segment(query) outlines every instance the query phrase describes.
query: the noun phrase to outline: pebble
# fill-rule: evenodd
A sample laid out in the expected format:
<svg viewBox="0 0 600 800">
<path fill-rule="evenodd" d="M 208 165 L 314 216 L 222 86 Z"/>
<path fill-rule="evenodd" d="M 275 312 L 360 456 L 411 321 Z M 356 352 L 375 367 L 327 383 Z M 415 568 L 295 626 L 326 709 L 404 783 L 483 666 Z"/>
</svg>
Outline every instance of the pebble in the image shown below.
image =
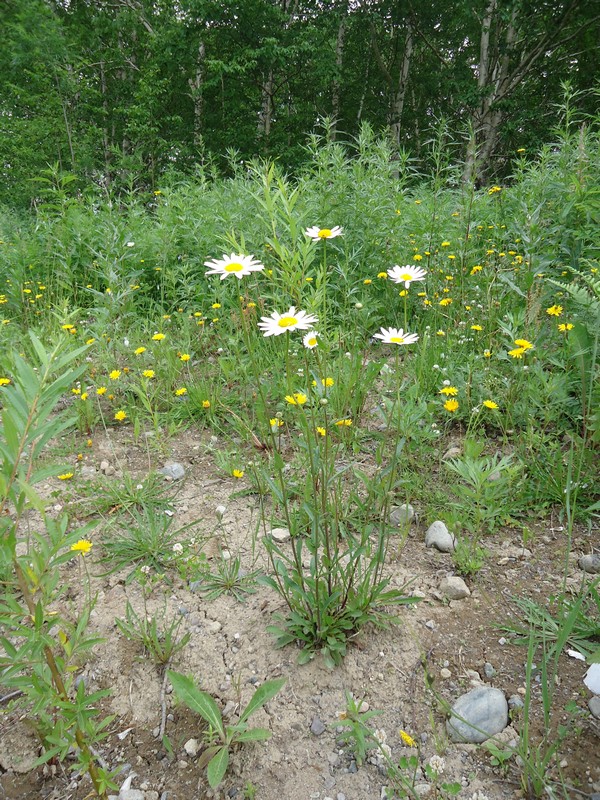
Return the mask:
<svg viewBox="0 0 600 800">
<path fill-rule="evenodd" d="M 484 673 L 486 677 L 486 678 L 491 679 L 496 675 L 496 671 L 492 664 L 488 662 L 487 661 L 484 665 Z"/>
<path fill-rule="evenodd" d="M 433 522 L 426 532 L 425 539 L 425 547 L 435 547 L 439 552 L 449 553 L 454 551 L 456 546 L 456 538 L 449 532 L 447 527 L 444 522 L 438 520 Z"/>
<path fill-rule="evenodd" d="M 392 509 L 390 516 L 390 524 L 395 527 L 406 525 L 411 523 L 415 516 L 414 508 L 409 504 L 403 504 L 400 506 Z"/>
<path fill-rule="evenodd" d="M 440 671 L 440 677 L 443 679 L 448 679 L 452 676 L 450 675 L 452 674 L 450 670 L 446 668 L 442 668 Z"/>
<path fill-rule="evenodd" d="M 310 730 L 312 734 L 316 736 L 320 736 L 326 731 L 326 727 L 319 717 L 315 716 L 312 721 L 310 726 Z"/>
<path fill-rule="evenodd" d="M 463 579 L 457 576 L 451 576 L 443 579 L 439 587 L 441 592 L 450 600 L 459 600 L 464 598 L 470 596 L 471 592 Z"/>
<path fill-rule="evenodd" d="M 107 476 L 111 476 L 115 474 L 115 468 L 106 460 L 102 460 L 100 464 L 100 470 Z"/>
<path fill-rule="evenodd" d="M 184 749 L 187 755 L 191 757 L 195 757 L 198 753 L 200 749 L 200 743 L 198 739 L 192 738 L 185 742 Z"/>
<path fill-rule="evenodd" d="M 508 698 L 508 705 L 510 709 L 519 709 L 524 707 L 524 702 L 519 694 L 515 694 Z"/>
<path fill-rule="evenodd" d="M 273 528 L 270 535 L 273 540 L 279 543 L 283 543 L 287 541 L 291 538 L 291 534 L 289 529 L 285 527 L 281 527 L 279 528 Z"/>
<path fill-rule="evenodd" d="M 211 633 L 215 633 L 221 630 L 222 626 L 220 622 L 212 620 L 208 620 L 205 625 L 206 629 Z"/>
<path fill-rule="evenodd" d="M 139 789 L 126 789 L 125 791 L 121 791 L 118 796 L 119 800 L 145 800 L 145 792 Z"/>
<path fill-rule="evenodd" d="M 171 462 L 167 461 L 163 467 L 157 470 L 158 473 L 163 475 L 166 478 L 172 480 L 181 480 L 185 475 L 185 469 L 181 463 L 177 462 Z"/>
<path fill-rule="evenodd" d="M 452 707 L 451 712 L 452 716 L 446 723 L 447 732 L 450 739 L 456 743 L 482 743 L 492 736 L 501 732 L 508 724 L 508 705 L 503 692 L 498 689 L 489 687 L 479 687 L 459 697 Z"/>
<path fill-rule="evenodd" d="M 457 457 L 461 455 L 461 448 L 457 446 L 452 446 L 443 454 L 443 460 Z"/>
<path fill-rule="evenodd" d="M 581 557 L 578 562 L 580 568 L 587 573 L 596 574 L 600 573 L 600 554 L 588 554 Z"/>
<path fill-rule="evenodd" d="M 592 697 L 588 702 L 588 706 L 590 711 L 595 718 L 600 719 L 600 696 L 596 696 Z"/>
<path fill-rule="evenodd" d="M 432 786 L 428 783 L 419 783 L 414 785 L 414 790 L 416 794 L 420 797 L 427 797 L 431 794 L 432 790 Z"/>
</svg>

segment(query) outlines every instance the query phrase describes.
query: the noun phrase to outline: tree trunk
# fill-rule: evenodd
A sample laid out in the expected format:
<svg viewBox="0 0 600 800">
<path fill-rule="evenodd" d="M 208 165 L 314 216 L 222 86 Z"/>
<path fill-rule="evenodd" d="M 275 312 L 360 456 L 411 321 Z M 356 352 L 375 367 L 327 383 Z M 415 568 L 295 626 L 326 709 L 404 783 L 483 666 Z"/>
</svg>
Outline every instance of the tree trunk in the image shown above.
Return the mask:
<svg viewBox="0 0 600 800">
<path fill-rule="evenodd" d="M 341 81 L 341 77 L 343 62 L 343 56 L 346 27 L 346 17 L 342 17 L 338 29 L 336 45 L 336 60 L 335 58 L 336 71 L 332 89 L 332 114 L 331 137 L 332 141 L 336 140 L 337 128 L 340 117 Z"/>
<path fill-rule="evenodd" d="M 503 21 L 502 10 L 498 10 L 498 0 L 489 0 L 482 23 L 480 43 L 480 55 L 477 85 L 480 99 L 479 104 L 471 113 L 470 125 L 471 131 L 465 162 L 463 180 L 468 183 L 474 180 L 480 182 L 487 172 L 498 141 L 503 115 L 501 101 L 507 98 L 530 72 L 535 62 L 541 57 L 550 53 L 569 37 L 563 32 L 574 12 L 580 4 L 580 0 L 571 0 L 565 7 L 559 20 L 543 34 L 532 40 L 529 49 L 524 49 L 522 42 L 530 41 L 519 26 L 518 14 L 519 8 L 515 6 L 507 22 Z M 521 28 L 525 28 L 527 20 L 523 20 Z"/>
<path fill-rule="evenodd" d="M 203 93 L 205 77 L 205 68 L 206 50 L 204 41 L 200 41 L 197 54 L 196 63 L 196 70 L 194 78 L 190 78 L 188 81 L 191 91 L 194 108 L 194 128 L 193 132 L 194 144 L 198 148 L 201 144 L 202 132 L 203 128 L 204 104 L 204 97 Z"/>
<path fill-rule="evenodd" d="M 262 87 L 262 94 L 261 109 L 258 122 L 258 136 L 263 139 L 265 146 L 269 139 L 272 120 L 273 104 L 273 97 L 274 81 L 273 70 L 269 69 L 267 78 Z"/>
<path fill-rule="evenodd" d="M 399 146 L 403 110 L 406 94 L 414 45 L 413 29 L 410 21 L 408 21 L 404 45 L 404 53 L 398 79 L 393 96 L 391 112 L 391 130 L 395 142 Z"/>
</svg>

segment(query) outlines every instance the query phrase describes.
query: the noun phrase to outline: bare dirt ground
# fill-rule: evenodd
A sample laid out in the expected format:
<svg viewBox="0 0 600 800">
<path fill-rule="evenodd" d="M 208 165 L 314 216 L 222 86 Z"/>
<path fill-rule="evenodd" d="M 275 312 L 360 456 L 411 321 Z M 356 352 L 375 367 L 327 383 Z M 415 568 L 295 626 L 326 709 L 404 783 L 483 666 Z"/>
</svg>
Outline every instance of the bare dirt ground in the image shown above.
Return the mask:
<svg viewBox="0 0 600 800">
<path fill-rule="evenodd" d="M 269 728 L 273 736 L 266 743 L 248 744 L 236 751 L 221 788 L 210 791 L 205 774 L 183 748 L 190 739 L 202 740 L 205 725 L 201 719 L 175 703 L 160 668 L 118 631 L 114 619 L 124 617 L 127 600 L 139 614 L 143 612 L 142 591 L 136 582 L 125 583 L 126 571 L 92 579 L 92 591 L 98 594 L 90 625 L 104 640 L 81 671 L 89 692 L 110 687 L 112 694 L 103 704 L 103 712 L 116 715 L 98 752 L 111 768 L 123 765 L 120 784 L 135 772 L 130 784 L 147 800 L 193 800 L 210 797 L 267 800 L 378 800 L 389 781 L 375 763 L 357 765 L 348 750 L 340 746 L 339 729 L 348 691 L 383 713 L 371 725 L 385 731 L 394 759 L 410 754 L 397 733 L 402 728 L 419 742 L 423 763 L 437 752 L 445 758 L 444 780 L 461 782 L 460 797 L 469 800 L 479 790 L 492 800 L 521 796 L 513 760 L 506 773 L 491 765 L 489 752 L 474 745 L 453 745 L 446 738 L 444 706 L 479 683 L 498 687 L 507 697 L 524 692 L 526 648 L 511 643 L 495 625 L 517 618 L 514 596 L 545 600 L 560 589 L 564 566 L 569 561 L 568 584 L 575 592 L 589 578 L 577 568 L 577 556 L 592 549 L 594 531 L 577 530 L 570 553 L 557 516 L 535 524 L 531 557 L 519 556 L 520 536 L 513 531 L 503 531 L 483 542 L 490 553 L 483 569 L 470 581 L 471 597 L 448 603 L 438 589 L 441 579 L 454 572 L 451 556 L 424 547 L 425 525 L 417 519 L 405 541 L 390 550 L 386 571 L 395 587 L 410 583 L 410 591 L 423 598 L 417 605 L 400 609 L 400 623 L 384 630 L 367 628 L 354 638 L 342 665 L 329 671 L 319 656 L 305 666 L 297 666 L 294 645 L 278 651 L 266 627 L 283 602 L 268 588 L 258 586 L 242 605 L 227 593 L 209 602 L 178 578 L 169 586 L 155 589 L 148 602 L 149 611 L 184 617 L 183 629 L 191 632 L 191 641 L 169 666 L 194 678 L 234 719 L 240 700 L 243 708 L 259 682 L 282 676 L 288 679 L 282 691 L 251 719 L 253 724 Z M 188 432 L 169 443 L 168 457 L 185 465 L 186 474 L 174 501 L 177 525 L 199 521 L 188 533 L 202 538 L 215 529 L 215 507 L 224 504 L 225 543 L 246 569 L 269 569 L 264 549 L 256 537 L 258 514 L 256 497 L 238 496 L 245 482 L 220 477 L 207 446 L 208 435 Z M 68 764 L 29 768 L 41 751 L 26 718 L 4 706 L 0 724 L 0 798 L 80 800 L 90 795 L 91 783 L 68 772 Z M 571 700 L 582 710 L 578 723 L 553 767 L 572 787 L 573 799 L 600 791 L 600 729 L 586 706 L 590 695 L 581 682 L 586 665 L 562 655 L 556 694 L 554 726 L 566 719 L 562 709 Z M 98 436 L 81 465 L 97 466 L 106 459 L 119 470 L 141 477 L 164 462 L 164 455 L 150 457 L 121 430 L 109 440 Z M 80 578 L 76 559 L 65 568 L 64 580 L 74 588 L 67 598 L 76 612 Z M 169 754 L 157 735 L 163 704 L 167 713 L 166 732 L 174 752 Z M 534 689 L 533 738 L 540 733 L 539 685 Z M 505 742 L 516 740 L 519 718 L 500 736 Z M 93 576 L 103 572 L 91 554 L 88 562 Z M 316 717 L 326 729 L 318 736 L 310 730 Z M 94 536 L 95 556 L 101 548 L 101 528 Z M 204 548 L 214 555 L 220 550 L 214 541 Z M 484 672 L 486 661 L 496 672 L 490 679 Z"/>
</svg>

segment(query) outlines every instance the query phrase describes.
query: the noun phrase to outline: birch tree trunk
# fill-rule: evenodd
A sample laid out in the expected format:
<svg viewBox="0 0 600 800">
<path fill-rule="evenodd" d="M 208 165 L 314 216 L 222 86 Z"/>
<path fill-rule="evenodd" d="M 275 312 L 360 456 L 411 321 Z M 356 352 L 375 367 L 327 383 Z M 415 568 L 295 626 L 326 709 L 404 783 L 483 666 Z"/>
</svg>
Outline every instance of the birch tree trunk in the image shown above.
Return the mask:
<svg viewBox="0 0 600 800">
<path fill-rule="evenodd" d="M 332 89 L 332 115 L 331 138 L 334 142 L 337 134 L 337 128 L 340 118 L 341 84 L 341 75 L 343 63 L 343 57 L 347 18 L 344 16 L 341 20 L 338 29 L 336 44 L 336 56 L 335 60 L 336 72 Z"/>
<path fill-rule="evenodd" d="M 204 93 L 206 49 L 204 41 L 202 39 L 199 44 L 196 60 L 196 69 L 194 77 L 188 80 L 191 91 L 194 109 L 194 129 L 193 134 L 195 147 L 199 147 L 201 143 L 204 118 Z"/>
</svg>

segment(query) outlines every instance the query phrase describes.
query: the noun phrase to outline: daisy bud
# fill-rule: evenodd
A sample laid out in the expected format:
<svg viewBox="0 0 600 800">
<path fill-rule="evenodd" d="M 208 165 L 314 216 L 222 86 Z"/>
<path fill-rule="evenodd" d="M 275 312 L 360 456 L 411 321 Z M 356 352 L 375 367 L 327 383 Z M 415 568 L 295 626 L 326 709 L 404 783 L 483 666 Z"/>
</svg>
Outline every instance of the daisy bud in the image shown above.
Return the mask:
<svg viewBox="0 0 600 800">
<path fill-rule="evenodd" d="M 215 510 L 215 514 L 218 520 L 221 521 L 223 517 L 226 512 L 226 507 L 223 505 L 218 505 Z"/>
</svg>

